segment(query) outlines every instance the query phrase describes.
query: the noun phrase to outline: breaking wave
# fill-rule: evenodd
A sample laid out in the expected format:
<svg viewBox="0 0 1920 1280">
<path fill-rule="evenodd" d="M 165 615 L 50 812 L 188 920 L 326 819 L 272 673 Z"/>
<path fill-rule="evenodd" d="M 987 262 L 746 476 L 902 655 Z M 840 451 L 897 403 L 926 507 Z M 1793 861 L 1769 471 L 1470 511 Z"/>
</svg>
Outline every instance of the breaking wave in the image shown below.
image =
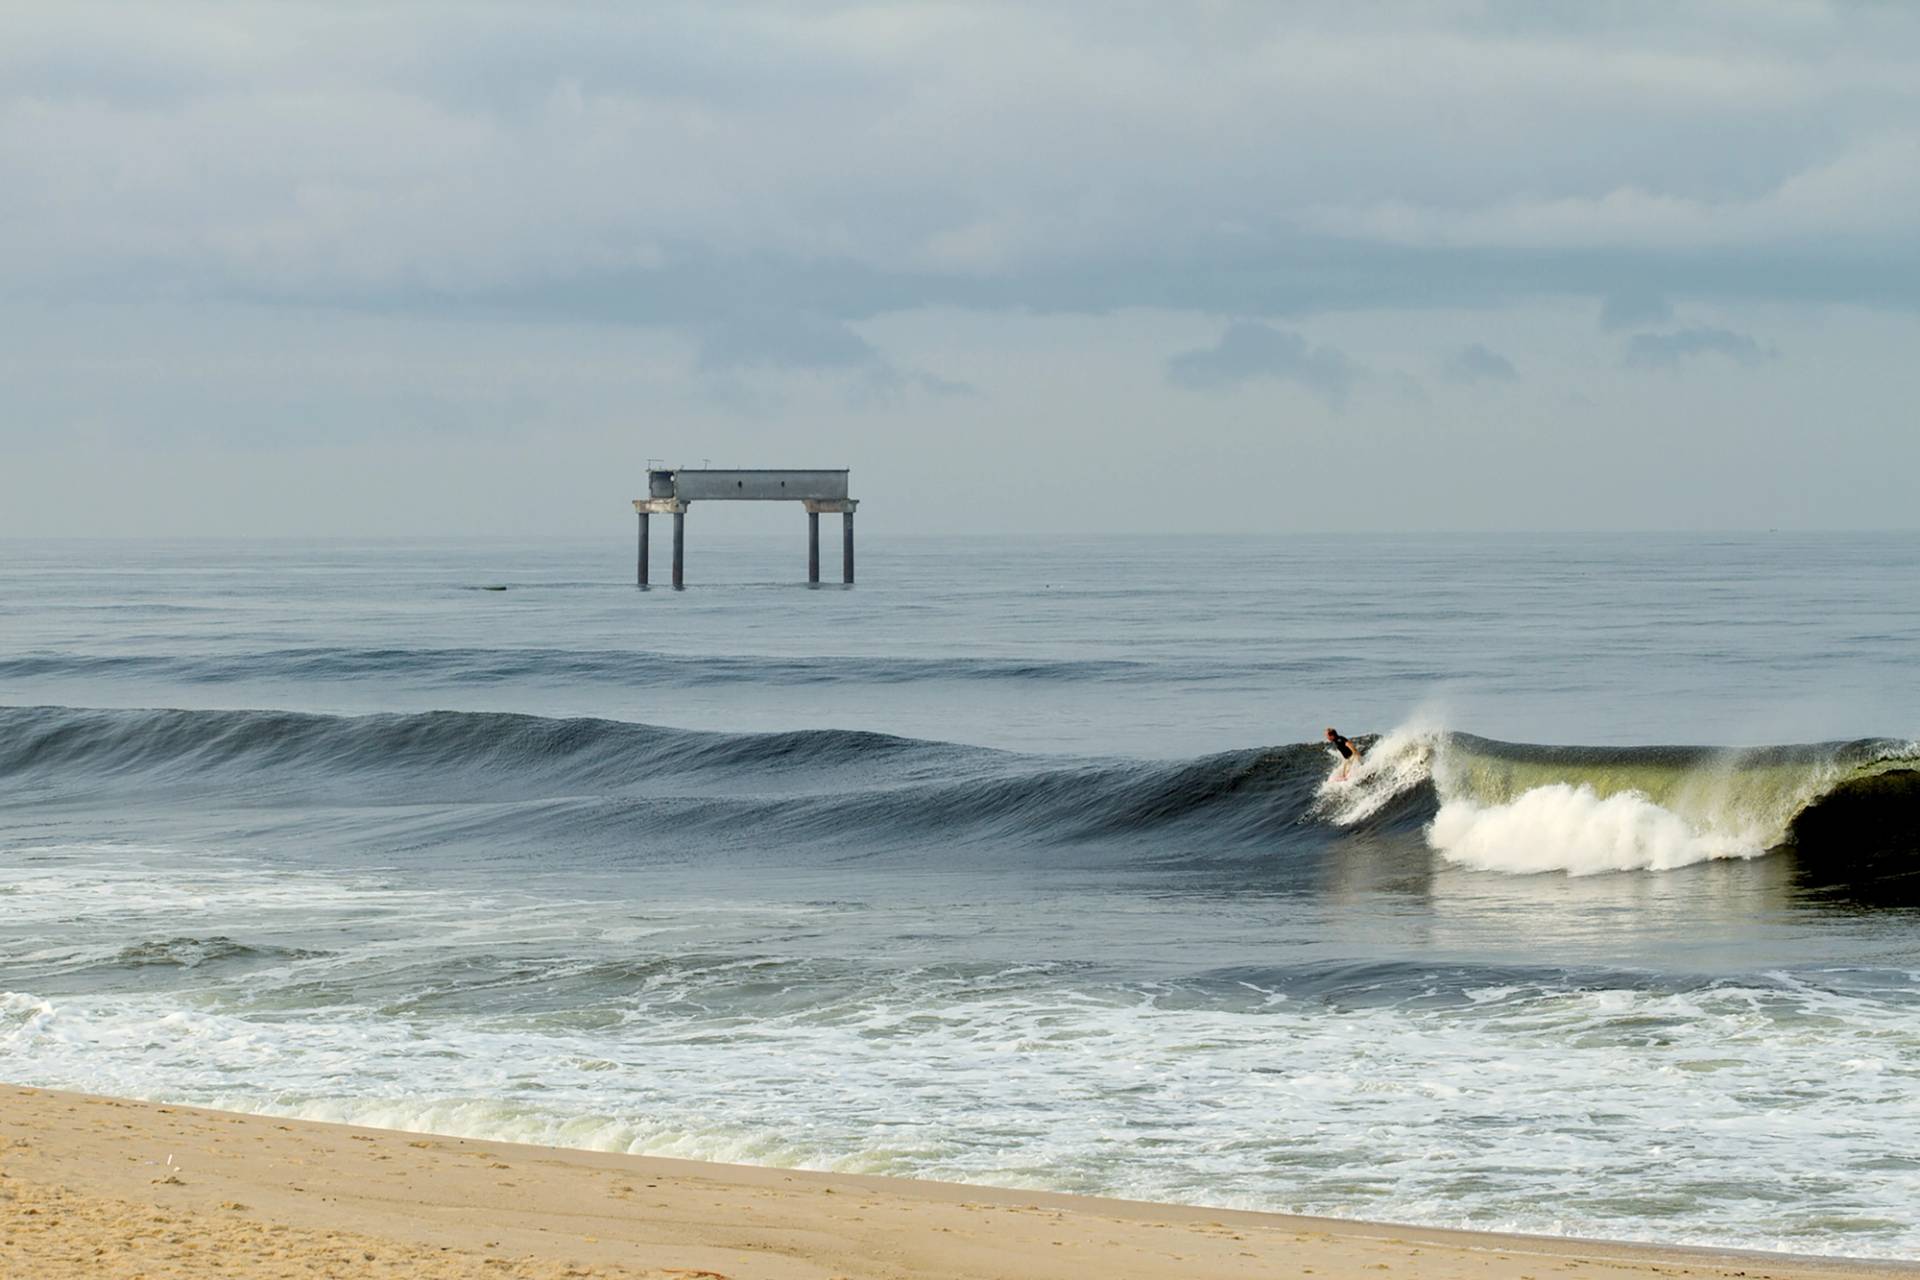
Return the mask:
<svg viewBox="0 0 1920 1280">
<path fill-rule="evenodd" d="M 1714 859 L 1751 858 L 1779 848 L 1811 843 L 1920 853 L 1920 749 L 1912 742 L 1878 739 L 1742 749 L 1691 747 L 1578 747 L 1504 743 L 1461 732 L 1392 733 L 1377 743 L 1350 783 L 1322 788 L 1322 808 L 1335 823 L 1348 824 L 1413 786 L 1431 786 L 1437 808 L 1425 831 L 1429 844 L 1449 860 L 1473 868 L 1514 873 L 1666 870 Z"/>
</svg>

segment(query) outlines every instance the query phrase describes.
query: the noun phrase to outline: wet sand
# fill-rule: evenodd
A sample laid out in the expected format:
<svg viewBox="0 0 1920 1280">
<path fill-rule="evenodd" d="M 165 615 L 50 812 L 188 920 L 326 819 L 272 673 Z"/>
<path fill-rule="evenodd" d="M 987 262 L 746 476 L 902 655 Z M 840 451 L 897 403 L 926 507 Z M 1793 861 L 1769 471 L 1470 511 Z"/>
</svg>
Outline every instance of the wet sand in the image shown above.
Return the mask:
<svg viewBox="0 0 1920 1280">
<path fill-rule="evenodd" d="M 1490 1280 L 1651 1276 L 1742 1278 L 1920 1276 L 1920 1267 L 1424 1229 L 1023 1192 L 887 1178 L 796 1172 L 428 1136 L 0 1086 L 0 1274 L 46 1280 L 214 1277 L 659 1277 L 791 1280 L 907 1278 L 1085 1280 L 1387 1275 Z"/>
</svg>

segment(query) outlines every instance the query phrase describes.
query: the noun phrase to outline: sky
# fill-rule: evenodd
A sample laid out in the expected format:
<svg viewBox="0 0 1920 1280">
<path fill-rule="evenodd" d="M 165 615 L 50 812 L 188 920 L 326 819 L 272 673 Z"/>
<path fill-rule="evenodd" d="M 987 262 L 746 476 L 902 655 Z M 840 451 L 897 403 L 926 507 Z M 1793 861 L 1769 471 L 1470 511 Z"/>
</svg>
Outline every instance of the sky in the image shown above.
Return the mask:
<svg viewBox="0 0 1920 1280">
<path fill-rule="evenodd" d="M 100 4 L 10 2 L 0 21 L 0 536 L 628 536 L 646 465 L 849 466 L 868 532 L 1917 528 L 1920 516 L 1920 5 L 1804 0 L 1369 3 L 732 3 Z M 738 507 L 693 517 L 727 530 L 785 527 L 792 511 Z"/>
</svg>

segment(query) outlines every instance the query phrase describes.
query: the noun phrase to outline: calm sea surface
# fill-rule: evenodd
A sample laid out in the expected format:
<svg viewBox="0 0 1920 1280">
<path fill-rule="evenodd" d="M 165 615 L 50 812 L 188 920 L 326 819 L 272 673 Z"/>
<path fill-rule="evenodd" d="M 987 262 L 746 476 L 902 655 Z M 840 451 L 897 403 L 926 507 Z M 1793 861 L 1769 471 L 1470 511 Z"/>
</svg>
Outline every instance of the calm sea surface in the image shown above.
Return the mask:
<svg viewBox="0 0 1920 1280">
<path fill-rule="evenodd" d="M 586 1147 L 1418 1222 L 1920 1259 L 1920 679 L 1920 535 L 897 539 L 864 527 L 858 587 L 804 586 L 804 540 L 693 534 L 686 591 L 634 589 L 631 543 L 0 543 L 0 1080 L 274 1113 Z M 1369 745 L 1345 783 L 1316 739 L 1329 723 Z"/>
</svg>

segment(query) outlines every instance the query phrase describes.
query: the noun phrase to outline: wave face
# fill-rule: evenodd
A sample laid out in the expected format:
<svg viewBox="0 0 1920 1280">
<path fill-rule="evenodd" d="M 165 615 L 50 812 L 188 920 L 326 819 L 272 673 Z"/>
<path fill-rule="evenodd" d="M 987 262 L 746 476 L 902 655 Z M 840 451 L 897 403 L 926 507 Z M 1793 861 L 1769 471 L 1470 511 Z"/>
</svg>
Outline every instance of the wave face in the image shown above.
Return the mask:
<svg viewBox="0 0 1920 1280">
<path fill-rule="evenodd" d="M 445 819 L 447 836 L 482 822 L 494 836 L 629 841 L 651 831 L 733 847 L 813 845 L 902 852 L 907 837 L 937 837 L 941 849 L 970 845 L 1034 850 L 1088 844 L 1145 851 L 1146 861 L 1233 864 L 1323 847 L 1339 836 L 1425 833 L 1426 843 L 1455 865 L 1507 873 L 1663 870 L 1790 847 L 1814 856 L 1872 847 L 1897 860 L 1920 831 L 1920 755 L 1912 744 L 1880 739 L 1754 749 L 1557 747 L 1499 742 L 1462 733 L 1408 729 L 1370 740 L 1365 762 L 1343 781 L 1318 745 L 1296 745 L 1162 761 L 1035 756 L 837 728 L 764 734 L 707 733 L 611 721 L 468 711 L 346 717 L 284 712 L 0 708 L 0 780 L 19 793 L 97 795 L 102 789 L 179 799 L 216 794 L 245 808 L 304 804 L 485 806 L 485 815 Z"/>
<path fill-rule="evenodd" d="M 220 784 L 272 782 L 318 786 L 340 779 L 415 787 L 429 781 L 453 795 L 472 785 L 493 796 L 605 790 L 636 778 L 747 771 L 771 778 L 799 770 L 818 772 L 878 761 L 924 763 L 964 749 L 855 731 L 830 730 L 751 735 L 712 734 L 593 719 L 555 719 L 506 713 L 438 712 L 347 717 L 262 710 L 72 710 L 63 707 L 0 710 L 0 778 Z"/>
<path fill-rule="evenodd" d="M 493 835 L 620 836 L 652 831 L 766 845 L 818 842 L 843 847 L 894 846 L 911 834 L 939 836 L 942 847 L 982 842 L 1033 848 L 1089 841 L 1152 840 L 1180 829 L 1216 849 L 1268 848 L 1302 819 L 1326 770 L 1324 753 L 1310 746 L 1224 753 L 1172 762 L 1034 756 L 851 730 L 825 729 L 763 734 L 721 734 L 591 719 L 556 719 L 485 711 L 343 717 L 272 711 L 124 710 L 0 709 L 0 780 L 16 790 L 97 797 L 102 788 L 168 799 L 213 794 L 243 806 L 350 804 L 491 806 L 485 820 Z"/>
</svg>

